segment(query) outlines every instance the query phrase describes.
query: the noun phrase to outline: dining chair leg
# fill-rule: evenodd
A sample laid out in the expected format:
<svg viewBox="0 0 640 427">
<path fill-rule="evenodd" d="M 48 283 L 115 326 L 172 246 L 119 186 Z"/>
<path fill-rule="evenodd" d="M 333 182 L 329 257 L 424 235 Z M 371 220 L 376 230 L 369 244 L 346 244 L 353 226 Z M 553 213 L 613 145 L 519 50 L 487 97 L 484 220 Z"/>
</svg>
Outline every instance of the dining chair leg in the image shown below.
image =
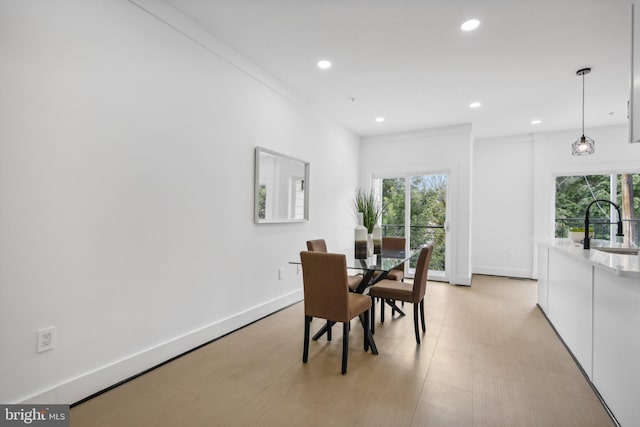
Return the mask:
<svg viewBox="0 0 640 427">
<path fill-rule="evenodd" d="M 370 317 L 370 323 L 371 333 L 374 334 L 375 332 L 375 297 L 371 297 L 372 303 L 370 311 L 371 316 Z"/>
<path fill-rule="evenodd" d="M 332 325 L 331 321 L 327 320 L 326 327 L 327 325 L 327 340 L 330 341 L 332 340 Z"/>
<path fill-rule="evenodd" d="M 423 332 L 426 332 L 425 318 L 424 309 L 424 299 L 422 299 L 420 303 L 420 309 L 421 323 Z"/>
<path fill-rule="evenodd" d="M 364 351 L 367 352 L 369 348 L 369 339 L 370 325 L 369 327 L 370 315 L 369 310 L 368 310 L 362 314 L 363 319 L 363 323 L 364 347 Z"/>
<path fill-rule="evenodd" d="M 384 298 L 380 298 L 380 309 L 381 313 L 380 314 L 381 323 L 384 323 L 385 311 L 385 300 Z"/>
<path fill-rule="evenodd" d="M 349 338 L 349 326 L 350 322 L 345 322 L 343 325 L 343 341 L 342 364 L 342 368 L 341 373 L 344 375 L 347 371 L 348 350 Z"/>
<path fill-rule="evenodd" d="M 417 344 L 420 344 L 419 327 L 418 323 L 418 319 L 419 303 L 414 303 L 414 327 L 416 340 Z"/>
<path fill-rule="evenodd" d="M 308 359 L 309 336 L 310 334 L 310 326 L 312 318 L 311 316 L 306 316 L 305 314 L 305 323 L 304 338 L 303 359 L 303 363 L 307 363 Z"/>
</svg>

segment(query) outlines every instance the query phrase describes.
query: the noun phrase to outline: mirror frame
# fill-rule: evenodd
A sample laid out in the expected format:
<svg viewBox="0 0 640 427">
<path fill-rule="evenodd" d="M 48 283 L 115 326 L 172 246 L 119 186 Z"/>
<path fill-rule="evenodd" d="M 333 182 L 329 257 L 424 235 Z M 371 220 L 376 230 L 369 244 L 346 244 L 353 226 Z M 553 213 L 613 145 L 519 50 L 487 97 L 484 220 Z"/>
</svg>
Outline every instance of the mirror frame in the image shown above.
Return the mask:
<svg viewBox="0 0 640 427">
<path fill-rule="evenodd" d="M 256 224 L 273 223 L 292 223 L 307 222 L 309 219 L 309 184 L 310 166 L 309 162 L 267 149 L 258 145 L 255 149 L 254 186 L 254 221 Z M 293 218 L 276 218 L 268 219 L 259 217 L 260 170 L 264 167 L 261 163 L 261 154 L 266 154 L 278 158 L 298 163 L 304 167 L 304 211 L 303 218 L 291 219 Z"/>
</svg>

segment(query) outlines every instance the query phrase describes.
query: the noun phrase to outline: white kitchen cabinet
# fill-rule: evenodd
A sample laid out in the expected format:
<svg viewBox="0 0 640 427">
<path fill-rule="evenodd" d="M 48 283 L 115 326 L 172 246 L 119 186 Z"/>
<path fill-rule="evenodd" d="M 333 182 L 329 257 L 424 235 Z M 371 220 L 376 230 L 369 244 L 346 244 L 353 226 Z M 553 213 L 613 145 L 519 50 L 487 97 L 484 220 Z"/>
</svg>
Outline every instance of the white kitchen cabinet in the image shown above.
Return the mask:
<svg viewBox="0 0 640 427">
<path fill-rule="evenodd" d="M 612 412 L 623 427 L 640 425 L 640 406 L 639 402 L 640 384 L 640 284 L 638 279 L 621 277 L 596 269 L 594 273 L 593 340 L 593 372 L 592 381 L 607 403 Z"/>
<path fill-rule="evenodd" d="M 592 266 L 563 252 L 551 250 L 548 255 L 548 306 L 547 315 L 550 320 L 585 372 L 591 379 L 592 354 Z"/>
<path fill-rule="evenodd" d="M 575 357 L 615 418 L 622 427 L 640 426 L 640 314 L 640 257 L 609 253 L 595 249 L 585 250 L 566 239 L 541 242 L 539 249 L 539 277 L 543 279 L 538 288 L 538 303 L 545 312 L 549 320 Z M 546 310 L 544 307 L 546 294 Z"/>
</svg>

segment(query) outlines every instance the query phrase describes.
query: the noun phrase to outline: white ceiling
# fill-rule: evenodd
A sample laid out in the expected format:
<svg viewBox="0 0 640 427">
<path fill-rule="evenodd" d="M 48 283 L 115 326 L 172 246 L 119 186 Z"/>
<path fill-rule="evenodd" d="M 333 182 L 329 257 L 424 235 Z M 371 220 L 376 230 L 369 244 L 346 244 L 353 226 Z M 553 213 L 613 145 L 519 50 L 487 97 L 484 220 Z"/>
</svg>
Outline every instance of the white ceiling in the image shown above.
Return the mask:
<svg viewBox="0 0 640 427">
<path fill-rule="evenodd" d="M 592 67 L 592 72 L 585 76 L 585 125 L 587 136 L 590 127 L 625 123 L 629 89 L 631 21 L 630 0 L 165 0 L 169 4 L 263 68 L 325 114 L 362 137 L 472 122 L 474 135 L 479 138 L 550 130 L 575 129 L 581 126 L 582 79 L 575 74 L 579 68 Z M 480 28 L 468 34 L 460 30 L 460 24 L 471 17 L 481 19 Z M 318 59 L 329 59 L 334 65 L 329 71 L 316 68 Z M 472 110 L 467 106 L 473 101 L 482 101 L 482 108 Z M 385 116 L 385 123 L 375 123 L 376 116 Z M 541 125 L 530 125 L 533 119 L 543 120 Z"/>
</svg>

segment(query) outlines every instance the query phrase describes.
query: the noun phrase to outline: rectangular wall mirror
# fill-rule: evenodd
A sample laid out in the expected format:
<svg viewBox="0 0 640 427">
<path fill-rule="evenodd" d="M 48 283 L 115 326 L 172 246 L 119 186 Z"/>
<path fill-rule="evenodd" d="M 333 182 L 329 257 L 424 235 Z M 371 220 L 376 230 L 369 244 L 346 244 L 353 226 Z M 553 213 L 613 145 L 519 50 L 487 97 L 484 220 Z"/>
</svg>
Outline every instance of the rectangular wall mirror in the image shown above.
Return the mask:
<svg viewBox="0 0 640 427">
<path fill-rule="evenodd" d="M 309 176 L 309 163 L 301 160 L 260 147 L 255 148 L 255 177 L 254 200 L 255 210 L 254 217 L 255 223 L 269 223 L 300 222 L 308 220 L 308 210 L 309 192 L 308 188 Z"/>
</svg>

